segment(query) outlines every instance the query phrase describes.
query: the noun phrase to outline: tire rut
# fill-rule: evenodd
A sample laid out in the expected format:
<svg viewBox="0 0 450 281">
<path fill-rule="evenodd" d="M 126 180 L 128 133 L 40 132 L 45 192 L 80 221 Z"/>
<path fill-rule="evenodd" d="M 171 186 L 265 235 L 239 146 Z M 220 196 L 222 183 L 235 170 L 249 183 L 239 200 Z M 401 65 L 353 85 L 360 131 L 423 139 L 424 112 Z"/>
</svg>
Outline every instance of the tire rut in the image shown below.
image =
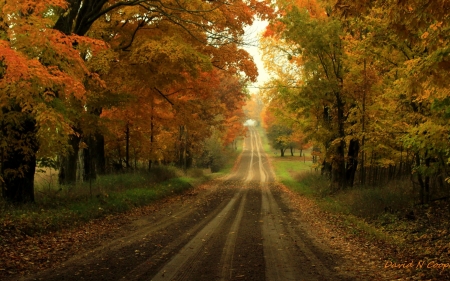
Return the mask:
<svg viewBox="0 0 450 281">
<path fill-rule="evenodd" d="M 130 280 L 134 281 L 147 280 L 206 280 L 343 280 L 333 269 L 336 265 L 332 256 L 318 247 L 313 236 L 309 237 L 302 228 L 301 221 L 295 217 L 296 213 L 289 209 L 289 205 L 278 188 L 267 156 L 262 150 L 261 138 L 255 130 L 250 130 L 236 171 L 222 181 L 216 181 L 214 186 L 193 198 L 167 206 L 163 210 L 136 222 L 136 229 L 121 238 L 106 242 L 101 246 L 71 260 L 64 266 L 52 271 L 48 271 L 25 280 Z"/>
</svg>

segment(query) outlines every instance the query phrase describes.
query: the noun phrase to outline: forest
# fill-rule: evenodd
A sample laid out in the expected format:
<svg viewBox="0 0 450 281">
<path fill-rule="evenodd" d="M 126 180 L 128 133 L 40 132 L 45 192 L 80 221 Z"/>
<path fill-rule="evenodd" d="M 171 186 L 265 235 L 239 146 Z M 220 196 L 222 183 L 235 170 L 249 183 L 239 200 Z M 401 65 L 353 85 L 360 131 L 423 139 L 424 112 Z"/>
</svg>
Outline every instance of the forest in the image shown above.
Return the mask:
<svg viewBox="0 0 450 281">
<path fill-rule="evenodd" d="M 242 49 L 244 27 L 251 24 L 255 18 L 266 19 L 274 12 L 269 4 L 263 1 L 181 1 L 177 0 L 151 1 L 134 0 L 120 1 L 97 0 L 93 1 L 73 0 L 34 1 L 30 0 L 8 0 L 0 2 L 0 128 L 0 141 L 2 197 L 11 202 L 25 203 L 34 201 L 34 178 L 36 170 L 43 166 L 58 169 L 58 183 L 63 186 L 92 181 L 99 175 L 115 172 L 148 169 L 160 164 L 171 164 L 185 169 L 193 165 L 215 166 L 208 157 L 207 143 L 217 143 L 219 147 L 233 145 L 237 137 L 245 134 L 243 107 L 248 94 L 244 86 L 257 78 L 257 70 L 251 56 Z"/>
<path fill-rule="evenodd" d="M 247 85 L 256 79 L 258 72 L 251 56 L 244 49 L 244 28 L 258 18 L 269 23 L 260 40 L 264 62 L 272 78 L 261 90 L 265 107 L 262 118 L 272 144 L 283 156 L 287 148 L 312 149 L 316 168 L 329 179 L 334 190 L 343 190 L 356 186 L 379 186 L 395 181 L 410 181 L 420 204 L 449 198 L 450 166 L 449 135 L 450 101 L 448 84 L 449 56 L 449 2 L 444 0 L 434 1 L 405 0 L 399 1 L 269 1 L 116 1 L 55 0 L 43 2 L 10 0 L 1 2 L 0 31 L 0 101 L 1 111 L 0 152 L 2 197 L 13 203 L 34 202 L 34 179 L 37 167 L 51 167 L 58 170 L 58 183 L 62 186 L 95 180 L 97 175 L 148 168 L 161 164 L 175 165 L 185 170 L 190 166 L 215 167 L 210 153 L 217 146 L 235 145 L 237 138 L 244 135 L 244 105 L 251 106 Z"/>
<path fill-rule="evenodd" d="M 445 0 L 429 1 L 402 0 L 390 1 L 313 1 L 300 0 L 296 1 L 276 1 L 278 16 L 270 20 L 270 24 L 261 39 L 265 63 L 273 78 L 262 90 L 267 107 L 262 117 L 273 147 L 280 150 L 282 157 L 285 150 L 291 147 L 302 149 L 312 146 L 317 161 L 316 166 L 331 182 L 333 191 L 345 190 L 357 186 L 382 186 L 395 181 L 411 182 L 418 203 L 424 204 L 449 198 L 450 168 L 450 137 L 449 133 L 450 101 L 448 81 L 450 64 L 449 29 L 450 2 Z"/>
<path fill-rule="evenodd" d="M 311 210 L 318 222 L 333 225 L 323 234 L 345 246 L 356 241 L 364 255 L 344 253 L 347 258 L 365 262 L 376 247 L 381 253 L 372 265 L 365 264 L 352 270 L 371 270 L 380 276 L 388 266 L 425 261 L 449 266 L 450 240 L 450 66 L 450 0 L 65 0 L 2 0 L 0 6 L 0 278 L 47 268 L 52 262 L 67 260 L 79 241 L 89 240 L 91 228 L 103 233 L 96 238 L 101 241 L 118 225 L 132 217 L 147 216 L 179 199 L 194 202 L 201 182 L 210 188 L 219 183 L 242 187 L 248 183 L 244 178 L 239 184 L 203 177 L 203 169 L 219 175 L 224 166 L 240 162 L 244 136 L 259 158 L 259 169 L 254 174 L 261 177 L 261 187 L 272 168 L 284 197 L 302 202 L 300 210 Z M 268 22 L 257 43 L 271 80 L 259 87 L 259 95 L 250 92 L 259 74 L 254 59 L 246 50 L 245 29 L 257 21 Z M 36 189 L 37 174 L 54 170 L 56 179 L 45 189 Z M 429 275 L 439 281 L 450 277 L 448 270 L 414 271 L 418 280 Z M 243 215 L 253 214 L 252 223 L 259 223 L 258 213 L 252 209 Z M 252 118 L 257 125 L 249 131 L 244 124 Z M 209 209 L 208 200 L 201 206 Z M 170 219 L 171 211 L 162 215 Z M 257 201 L 247 201 L 260 207 Z"/>
</svg>

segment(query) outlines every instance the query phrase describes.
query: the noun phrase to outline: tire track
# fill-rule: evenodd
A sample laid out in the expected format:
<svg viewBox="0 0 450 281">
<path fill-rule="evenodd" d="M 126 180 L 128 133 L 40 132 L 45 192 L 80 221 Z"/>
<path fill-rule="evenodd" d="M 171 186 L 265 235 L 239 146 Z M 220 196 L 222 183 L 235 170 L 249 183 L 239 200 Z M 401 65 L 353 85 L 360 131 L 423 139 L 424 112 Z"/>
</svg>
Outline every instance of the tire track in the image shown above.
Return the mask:
<svg viewBox="0 0 450 281">
<path fill-rule="evenodd" d="M 245 146 L 236 170 L 231 174 L 223 179 L 215 181 L 208 190 L 201 190 L 196 197 L 185 197 L 182 201 L 172 202 L 150 216 L 142 217 L 119 238 L 105 243 L 101 246 L 75 258 L 56 270 L 34 276 L 34 280 L 47 280 L 51 281 L 68 280 L 74 281 L 83 280 L 130 280 L 134 281 L 163 280 L 270 280 L 340 280 L 324 266 L 326 254 L 318 248 L 315 239 L 306 235 L 299 221 L 290 213 L 289 204 L 284 200 L 283 193 L 276 188 L 275 178 L 266 154 L 262 150 L 261 139 L 256 131 L 251 129 L 245 141 Z"/>
<path fill-rule="evenodd" d="M 262 206 L 261 219 L 263 222 L 263 239 L 264 255 L 266 262 L 266 280 L 299 280 L 300 277 L 303 280 L 328 280 L 331 275 L 330 271 L 304 242 L 302 238 L 294 228 L 286 224 L 288 220 L 281 210 L 270 189 L 269 181 L 273 182 L 274 176 L 273 172 L 267 161 L 267 157 L 262 150 L 261 138 L 258 137 L 257 148 L 261 189 L 262 191 Z"/>
<path fill-rule="evenodd" d="M 244 212 L 244 209 L 246 202 L 247 193 L 245 193 L 242 199 L 240 204 L 235 218 L 228 234 L 222 254 L 222 256 L 220 264 L 222 265 L 221 280 L 230 280 L 232 276 L 233 270 L 233 261 L 235 250 L 236 243 L 239 227 L 241 223 Z"/>
<path fill-rule="evenodd" d="M 221 280 L 229 280 L 232 274 L 233 262 L 237 235 L 244 212 L 248 188 L 246 188 L 247 184 L 244 184 L 236 193 L 224 208 L 202 229 L 166 264 L 158 272 L 152 279 L 153 281 L 170 280 L 188 280 L 189 276 L 195 271 L 195 262 L 199 259 L 209 237 L 213 236 L 215 233 L 225 222 L 231 215 L 233 209 L 239 199 L 240 201 L 237 211 L 227 235 L 221 257 L 221 273 L 220 271 Z M 254 176 L 253 170 L 255 150 L 257 146 L 257 140 L 252 132 L 250 139 L 250 162 L 247 171 L 247 176 L 244 183 L 250 182 Z"/>
</svg>

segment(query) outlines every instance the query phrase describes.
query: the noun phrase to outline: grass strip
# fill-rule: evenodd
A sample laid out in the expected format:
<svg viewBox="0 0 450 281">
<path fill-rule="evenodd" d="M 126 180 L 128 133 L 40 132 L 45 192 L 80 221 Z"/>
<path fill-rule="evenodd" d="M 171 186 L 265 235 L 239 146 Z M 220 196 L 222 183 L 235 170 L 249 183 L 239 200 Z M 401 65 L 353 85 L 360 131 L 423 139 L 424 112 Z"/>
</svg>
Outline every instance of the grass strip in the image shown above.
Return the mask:
<svg viewBox="0 0 450 281">
<path fill-rule="evenodd" d="M 367 222 L 360 212 L 371 213 L 371 210 L 365 210 L 364 207 L 369 208 L 374 208 L 372 204 L 361 203 L 361 198 L 365 198 L 367 202 L 373 202 L 372 197 L 367 194 L 375 192 L 372 190 L 356 190 L 336 195 L 330 189 L 329 181 L 312 168 L 313 163 L 310 161 L 304 161 L 302 157 L 290 156 L 282 157 L 276 154 L 269 144 L 264 130 L 259 126 L 257 129 L 262 139 L 264 149 L 269 157 L 278 181 L 297 194 L 304 196 L 314 201 L 321 210 L 336 216 L 340 219 L 342 225 L 346 228 L 348 233 L 358 235 L 362 235 L 367 238 L 379 240 L 397 244 L 402 244 L 399 240 L 394 241 L 381 229 Z M 352 193 L 359 192 L 358 196 L 352 195 Z"/>
<path fill-rule="evenodd" d="M 99 176 L 97 180 L 91 183 L 84 183 L 71 186 L 61 186 L 47 182 L 36 188 L 36 203 L 18 206 L 10 204 L 0 199 L 0 241 L 13 233 L 31 236 L 38 235 L 73 227 L 95 219 L 100 219 L 112 215 L 127 212 L 133 209 L 149 205 L 157 201 L 188 190 L 213 178 L 222 176 L 230 172 L 236 159 L 242 151 L 242 140 L 238 141 L 237 149 L 227 150 L 227 161 L 224 168 L 216 174 L 206 174 L 200 169 L 189 169 L 186 177 L 182 171 L 173 167 L 156 166 L 151 173 L 146 172 Z"/>
<path fill-rule="evenodd" d="M 30 236 L 59 230 L 65 228 L 69 228 L 94 219 L 99 219 L 111 215 L 126 212 L 134 208 L 148 205 L 156 201 L 166 197 L 181 193 L 193 187 L 194 185 L 207 180 L 207 177 L 194 179 L 185 177 L 176 177 L 157 184 L 152 184 L 143 180 L 139 181 L 135 181 L 135 187 L 126 189 L 107 190 L 103 189 L 100 191 L 96 190 L 95 195 L 91 196 L 82 196 L 59 198 L 56 194 L 53 199 L 59 203 L 49 204 L 47 196 L 44 201 L 22 206 L 13 206 L 3 202 L 2 207 L 2 214 L 0 217 L 0 221 L 3 231 L 9 231 L 13 230 Z M 77 191 L 70 191 L 74 193 Z"/>
</svg>

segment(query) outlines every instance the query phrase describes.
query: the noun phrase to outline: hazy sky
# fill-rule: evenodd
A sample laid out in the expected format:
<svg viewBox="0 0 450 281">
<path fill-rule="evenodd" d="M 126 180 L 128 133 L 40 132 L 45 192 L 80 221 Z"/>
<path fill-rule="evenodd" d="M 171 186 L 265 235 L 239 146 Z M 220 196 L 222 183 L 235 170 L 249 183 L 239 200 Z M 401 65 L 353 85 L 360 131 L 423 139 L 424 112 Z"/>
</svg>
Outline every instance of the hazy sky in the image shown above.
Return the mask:
<svg viewBox="0 0 450 281">
<path fill-rule="evenodd" d="M 253 25 L 246 28 L 245 31 L 245 41 L 250 43 L 253 46 L 246 46 L 243 48 L 253 56 L 255 64 L 257 65 L 259 76 L 257 81 L 254 86 L 262 86 L 265 81 L 269 80 L 269 76 L 264 67 L 263 63 L 261 59 L 261 54 L 258 47 L 259 43 L 259 36 L 264 30 L 268 23 L 264 21 L 255 20 Z M 250 92 L 253 93 L 260 91 L 258 89 L 250 88 Z"/>
</svg>

